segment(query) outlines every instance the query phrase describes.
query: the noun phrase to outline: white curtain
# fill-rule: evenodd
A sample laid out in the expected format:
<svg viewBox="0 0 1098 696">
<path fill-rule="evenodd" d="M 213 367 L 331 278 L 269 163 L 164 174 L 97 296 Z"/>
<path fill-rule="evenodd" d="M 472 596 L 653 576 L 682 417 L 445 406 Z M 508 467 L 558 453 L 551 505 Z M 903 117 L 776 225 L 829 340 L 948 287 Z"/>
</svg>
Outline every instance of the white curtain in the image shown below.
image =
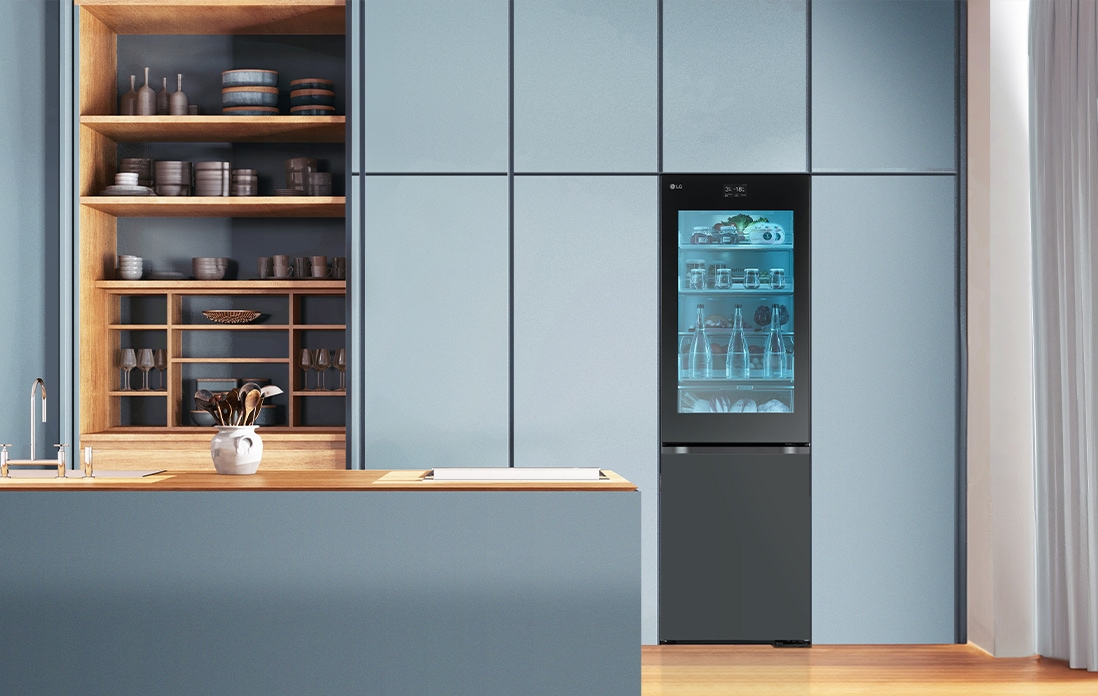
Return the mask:
<svg viewBox="0 0 1098 696">
<path fill-rule="evenodd" d="M 1098 4 L 1093 0 L 1032 0 L 1030 22 L 1030 81 L 1032 220 L 1034 275 L 1035 430 L 1037 546 L 1037 634 L 1039 654 L 1069 661 L 1070 666 L 1098 671 L 1098 380 L 1098 322 L 1095 317 L 1098 274 L 1098 23 Z"/>
</svg>

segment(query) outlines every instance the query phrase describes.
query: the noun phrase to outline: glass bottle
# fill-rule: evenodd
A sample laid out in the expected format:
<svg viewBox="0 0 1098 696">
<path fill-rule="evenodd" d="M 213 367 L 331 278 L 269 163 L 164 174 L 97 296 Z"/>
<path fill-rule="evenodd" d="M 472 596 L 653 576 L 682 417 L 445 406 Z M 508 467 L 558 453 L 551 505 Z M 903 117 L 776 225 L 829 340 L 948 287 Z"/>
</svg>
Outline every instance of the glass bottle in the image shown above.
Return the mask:
<svg viewBox="0 0 1098 696">
<path fill-rule="evenodd" d="M 704 304 L 698 304 L 696 322 L 694 328 L 694 333 L 690 348 L 690 360 L 688 376 L 694 379 L 704 379 L 709 378 L 712 364 L 712 356 L 711 349 L 705 329 L 703 316 Z"/>
<path fill-rule="evenodd" d="M 731 379 L 746 379 L 750 377 L 750 370 L 749 351 L 743 327 L 742 306 L 737 304 L 734 311 L 732 331 L 727 349 L 726 368 L 726 378 Z"/>
<path fill-rule="evenodd" d="M 774 304 L 772 308 L 770 327 L 765 349 L 764 364 L 764 376 L 768 378 L 782 378 L 787 376 L 786 366 L 787 362 L 785 347 L 780 326 L 780 305 Z"/>
</svg>

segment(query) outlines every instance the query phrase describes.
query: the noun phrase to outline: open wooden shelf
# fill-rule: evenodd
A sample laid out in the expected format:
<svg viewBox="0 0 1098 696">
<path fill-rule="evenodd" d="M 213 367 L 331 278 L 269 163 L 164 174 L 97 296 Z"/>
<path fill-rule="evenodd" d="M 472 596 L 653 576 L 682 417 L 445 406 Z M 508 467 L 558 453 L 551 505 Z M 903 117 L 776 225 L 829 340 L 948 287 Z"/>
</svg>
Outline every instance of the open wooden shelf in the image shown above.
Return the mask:
<svg viewBox="0 0 1098 696">
<path fill-rule="evenodd" d="M 336 35 L 345 34 L 345 0 L 208 0 L 75 0 L 81 11 L 93 15 L 115 34 L 261 34 Z"/>
<path fill-rule="evenodd" d="M 303 37 L 320 65 L 342 60 L 338 48 L 345 43 L 346 7 L 345 0 L 74 0 L 78 8 L 79 124 L 74 155 L 79 164 L 78 272 L 81 360 L 79 392 L 81 446 L 91 446 L 113 468 L 175 467 L 208 469 L 211 428 L 189 425 L 192 381 L 221 372 L 227 378 L 270 378 L 286 391 L 280 402 L 285 425 L 264 427 L 264 468 L 345 468 L 346 436 L 340 402 L 301 400 L 293 389 L 300 379 L 293 356 L 321 337 L 338 347 L 343 340 L 311 331 L 346 332 L 342 309 L 327 298 L 345 302 L 346 281 L 325 279 L 173 280 L 113 280 L 121 218 L 252 218 L 295 219 L 284 227 L 305 241 L 311 233 L 309 218 L 345 218 L 345 196 L 173 197 L 118 197 L 97 195 L 113 181 L 120 153 L 143 143 L 182 143 L 179 152 L 200 152 L 205 144 L 259 143 L 258 151 L 280 151 L 282 144 L 325 144 L 324 152 L 346 142 L 346 116 L 233 116 L 220 114 L 177 116 L 118 116 L 118 67 L 121 35 L 281 35 Z M 116 363 L 119 349 L 132 341 L 161 343 L 167 354 L 166 390 L 121 391 Z M 257 304 L 269 314 L 257 323 L 219 325 L 196 314 L 196 309 L 227 303 L 196 301 L 193 296 L 227 299 L 233 305 Z M 164 233 L 155 221 L 123 223 L 131 233 L 154 235 L 153 247 Z M 134 423 L 167 422 L 168 426 L 130 426 Z M 212 43 L 196 37 L 196 46 Z"/>
<path fill-rule="evenodd" d="M 85 115 L 80 117 L 81 125 L 116 142 L 202 142 L 345 143 L 346 116 L 297 116 L 293 115 L 261 116 L 200 115 L 194 116 L 123 116 Z"/>
<path fill-rule="evenodd" d="M 82 196 L 80 200 L 83 206 L 117 217 L 211 217 L 234 218 L 342 218 L 345 214 L 345 197 L 296 196 L 246 197 L 226 197 Z"/>
<path fill-rule="evenodd" d="M 186 295 L 243 295 L 250 294 L 257 295 L 286 294 L 339 295 L 345 292 L 346 284 L 345 280 L 333 280 L 289 279 L 285 280 L 265 279 L 263 280 L 224 280 L 216 281 L 182 280 L 163 281 L 153 280 L 103 280 L 95 281 L 94 286 L 111 294 L 122 295 L 160 295 L 169 292 Z"/>
</svg>

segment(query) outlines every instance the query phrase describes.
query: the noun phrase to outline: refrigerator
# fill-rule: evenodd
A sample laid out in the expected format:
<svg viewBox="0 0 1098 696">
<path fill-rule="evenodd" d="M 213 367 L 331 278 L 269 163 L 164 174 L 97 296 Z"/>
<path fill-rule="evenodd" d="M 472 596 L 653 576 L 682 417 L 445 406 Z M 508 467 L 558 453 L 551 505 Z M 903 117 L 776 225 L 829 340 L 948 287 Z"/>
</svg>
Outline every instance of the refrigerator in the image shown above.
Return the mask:
<svg viewBox="0 0 1098 696">
<path fill-rule="evenodd" d="M 664 174 L 660 181 L 660 338 L 659 639 L 661 643 L 760 643 L 794 647 L 811 645 L 811 410 L 810 177 L 806 174 Z"/>
</svg>

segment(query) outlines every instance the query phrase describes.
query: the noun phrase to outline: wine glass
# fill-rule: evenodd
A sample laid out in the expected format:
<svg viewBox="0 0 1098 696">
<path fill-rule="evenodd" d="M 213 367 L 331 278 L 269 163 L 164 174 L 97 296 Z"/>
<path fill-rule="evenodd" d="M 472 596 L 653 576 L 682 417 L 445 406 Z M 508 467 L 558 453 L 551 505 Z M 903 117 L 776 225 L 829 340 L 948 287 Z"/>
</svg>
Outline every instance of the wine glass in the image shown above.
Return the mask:
<svg viewBox="0 0 1098 696">
<path fill-rule="evenodd" d="M 313 367 L 312 352 L 308 349 L 302 349 L 300 355 L 299 364 L 304 372 L 304 376 L 302 386 L 302 390 L 304 391 L 308 390 L 308 376 L 309 370 Z"/>
<path fill-rule="evenodd" d="M 130 381 L 130 373 L 137 365 L 136 355 L 134 349 L 130 348 L 121 349 L 119 365 L 122 371 L 121 390 L 126 391 L 131 390 Z"/>
<path fill-rule="evenodd" d="M 314 358 L 314 364 L 319 373 L 319 383 L 318 388 L 322 390 L 326 390 L 325 381 L 325 373 L 331 366 L 331 352 L 327 349 L 317 349 Z"/>
<path fill-rule="evenodd" d="M 166 387 L 164 383 L 164 373 L 168 364 L 167 360 L 166 349 L 156 349 L 154 353 L 154 366 L 159 372 L 159 390 L 166 390 Z"/>
<path fill-rule="evenodd" d="M 335 351 L 333 360 L 333 364 L 339 373 L 339 391 L 345 391 L 346 389 L 345 379 L 346 361 L 346 353 L 345 349 L 341 348 Z"/>
<path fill-rule="evenodd" d="M 137 351 L 137 366 L 142 372 L 142 385 L 141 390 L 146 391 L 150 390 L 149 383 L 149 371 L 155 366 L 153 349 L 143 348 Z"/>
</svg>

